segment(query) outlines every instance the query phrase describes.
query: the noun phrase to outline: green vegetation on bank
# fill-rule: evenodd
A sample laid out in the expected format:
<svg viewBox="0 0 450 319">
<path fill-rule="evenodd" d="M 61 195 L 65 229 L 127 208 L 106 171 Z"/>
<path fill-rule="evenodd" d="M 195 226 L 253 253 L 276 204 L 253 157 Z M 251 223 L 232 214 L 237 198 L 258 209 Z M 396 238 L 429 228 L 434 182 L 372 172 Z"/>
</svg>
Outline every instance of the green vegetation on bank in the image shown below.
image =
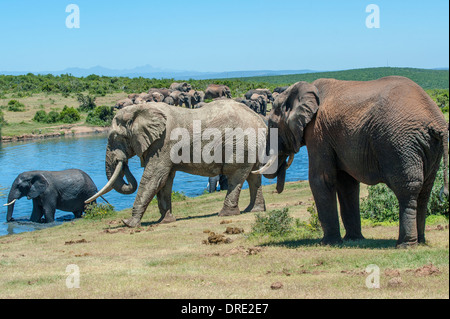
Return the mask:
<svg viewBox="0 0 450 319">
<path fill-rule="evenodd" d="M 0 113 L 0 133 L 3 125 L 3 134 L 8 136 L 25 134 L 48 129 L 48 124 L 56 125 L 66 123 L 81 125 L 109 126 L 114 113 L 112 107 L 117 100 L 125 97 L 130 93 L 137 93 L 146 92 L 150 88 L 156 88 L 169 87 L 174 79 L 161 79 L 112 77 L 93 75 L 85 77 L 76 77 L 67 74 L 58 76 L 50 75 L 35 75 L 30 73 L 26 75 L 13 76 L 9 75 L 0 75 Z M 449 89 L 449 70 L 431 70 L 407 68 L 369 68 L 351 70 L 279 76 L 259 77 L 253 77 L 234 79 L 188 80 L 195 90 L 205 90 L 210 83 L 224 84 L 230 87 L 233 97 L 243 96 L 248 90 L 258 88 L 268 88 L 272 90 L 278 86 L 287 86 L 299 81 L 306 81 L 311 82 L 319 78 L 328 77 L 344 80 L 371 80 L 390 75 L 398 75 L 408 77 L 423 87 L 443 111 L 448 121 Z M 66 114 L 61 117 L 65 104 L 67 107 Z M 75 111 L 80 114 L 79 119 Z"/>
<path fill-rule="evenodd" d="M 84 77 L 76 77 L 66 74 L 58 76 L 50 75 L 35 75 L 31 73 L 25 75 L 14 76 L 8 75 L 0 75 L 0 98 L 9 93 L 15 93 L 19 98 L 30 94 L 43 92 L 51 94 L 58 93 L 67 96 L 73 93 L 89 92 L 92 96 L 101 96 L 115 92 L 138 93 L 144 92 L 151 88 L 169 87 L 174 79 L 161 79 L 114 77 L 91 75 Z M 187 79 L 194 89 L 203 90 L 211 83 L 224 84 L 229 86 L 234 96 L 240 95 L 251 89 L 265 87 L 273 89 L 277 86 L 292 84 L 299 81 L 311 82 L 319 78 L 334 78 L 342 80 L 364 81 L 377 79 L 385 76 L 396 75 L 408 77 L 426 89 L 449 89 L 449 70 L 434 70 L 407 68 L 398 68 L 382 67 L 380 68 L 372 68 L 327 72 L 308 73 L 304 74 L 275 76 L 238 78 L 228 79 L 196 80 Z"/>
</svg>

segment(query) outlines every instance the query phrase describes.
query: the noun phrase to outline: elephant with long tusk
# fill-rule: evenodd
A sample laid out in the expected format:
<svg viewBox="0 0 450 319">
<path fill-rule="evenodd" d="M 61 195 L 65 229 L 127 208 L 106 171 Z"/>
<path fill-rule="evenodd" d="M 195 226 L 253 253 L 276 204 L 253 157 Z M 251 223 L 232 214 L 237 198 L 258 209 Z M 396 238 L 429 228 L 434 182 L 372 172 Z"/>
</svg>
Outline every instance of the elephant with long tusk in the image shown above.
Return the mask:
<svg viewBox="0 0 450 319">
<path fill-rule="evenodd" d="M 165 223 L 176 221 L 172 213 L 171 200 L 172 186 L 176 171 L 182 171 L 192 174 L 210 177 L 222 174 L 228 176 L 228 188 L 224 203 L 219 215 L 224 216 L 241 214 L 238 205 L 240 192 L 244 182 L 248 181 L 250 193 L 250 202 L 245 211 L 265 211 L 265 205 L 261 184 L 261 175 L 253 174 L 251 170 L 257 170 L 263 163 L 258 156 L 253 156 L 266 149 L 266 135 L 267 127 L 262 118 L 244 105 L 232 100 L 221 100 L 212 102 L 200 109 L 190 109 L 171 106 L 165 103 L 149 103 L 130 106 L 119 111 L 113 120 L 106 151 L 105 168 L 108 182 L 97 194 L 86 201 L 87 203 L 113 189 L 120 193 L 131 194 L 137 190 L 131 218 L 124 220 L 124 224 L 130 227 L 138 226 L 151 200 L 156 194 L 161 217 L 158 222 Z M 128 159 L 136 155 L 140 158 L 144 172 L 138 188 L 136 181 L 127 165 Z M 255 139 L 263 134 L 261 141 Z M 230 132 L 231 139 L 226 138 Z M 126 176 L 127 182 L 123 181 Z"/>
<path fill-rule="evenodd" d="M 408 78 L 393 76 L 371 81 L 340 81 L 332 79 L 318 79 L 312 83 L 300 82 L 294 84 L 280 94 L 275 101 L 269 117 L 268 126 L 278 128 L 279 142 L 277 172 L 267 177 L 277 177 L 277 191 L 282 190 L 282 182 L 287 168 L 292 161 L 286 159 L 299 151 L 300 147 L 307 145 L 309 161 L 309 181 L 324 234 L 322 244 L 333 244 L 342 242 L 340 231 L 337 200 L 339 204 L 342 219 L 346 232 L 344 240 L 355 240 L 362 239 L 359 203 L 359 187 L 361 182 L 370 185 L 385 183 L 394 191 L 399 203 L 400 224 L 397 246 L 404 247 L 425 242 L 425 225 L 427 205 L 438 168 L 443 156 L 445 165 L 443 195 L 448 201 L 448 124 L 439 108 L 422 88 Z M 270 160 L 267 165 L 252 173 L 263 173 L 274 164 Z"/>
</svg>

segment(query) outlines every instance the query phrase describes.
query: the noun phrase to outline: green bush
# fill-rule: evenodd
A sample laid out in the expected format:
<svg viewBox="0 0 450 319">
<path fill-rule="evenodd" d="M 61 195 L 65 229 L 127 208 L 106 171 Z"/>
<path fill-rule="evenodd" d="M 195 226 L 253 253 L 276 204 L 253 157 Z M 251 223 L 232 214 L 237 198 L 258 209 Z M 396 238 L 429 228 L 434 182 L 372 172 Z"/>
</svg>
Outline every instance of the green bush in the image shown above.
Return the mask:
<svg viewBox="0 0 450 319">
<path fill-rule="evenodd" d="M 362 200 L 361 207 L 361 217 L 376 222 L 395 222 L 399 220 L 399 206 L 397 198 L 392 191 L 384 184 L 377 184 L 368 188 L 369 193 L 368 197 Z M 428 201 L 427 215 L 447 215 L 448 217 L 449 204 L 448 197 L 443 201 L 440 200 L 440 193 L 444 183 L 443 179 L 444 173 L 444 166 L 442 161 L 434 183 L 429 202 Z"/>
<path fill-rule="evenodd" d="M 267 235 L 275 237 L 278 236 L 284 236 L 290 233 L 294 230 L 292 224 L 294 219 L 289 215 L 288 208 L 284 208 L 281 210 L 273 210 L 269 212 L 263 213 L 257 213 L 255 223 L 252 227 L 252 234 Z"/>
<path fill-rule="evenodd" d="M 374 222 L 391 222 L 399 220 L 399 210 L 398 201 L 394 193 L 384 184 L 381 183 L 376 185 L 368 187 L 368 196 L 362 200 L 360 209 L 362 218 L 370 220 Z"/>
<path fill-rule="evenodd" d="M 93 96 L 89 95 L 84 96 L 84 95 L 80 93 L 78 94 L 77 95 L 77 99 L 80 104 L 79 109 L 82 112 L 88 112 L 93 110 L 96 108 L 95 99 L 97 99 Z"/>
<path fill-rule="evenodd" d="M 79 112 L 73 107 L 64 106 L 64 107 L 59 116 L 59 118 L 61 122 L 71 124 L 69 123 L 74 123 L 80 120 L 81 117 Z"/>
<path fill-rule="evenodd" d="M 34 117 L 33 118 L 34 121 L 41 123 L 47 123 L 48 117 L 47 113 L 43 110 L 40 110 L 36 112 Z"/>
<path fill-rule="evenodd" d="M 79 121 L 81 117 L 79 112 L 75 108 L 71 107 L 64 106 L 63 110 L 60 113 L 54 110 L 50 111 L 48 114 L 43 110 L 37 111 L 33 119 L 33 120 L 37 122 L 51 124 L 59 122 L 68 123 L 68 124 L 73 123 Z"/>
<path fill-rule="evenodd" d="M 25 110 L 25 105 L 16 100 L 10 100 L 7 105 L 8 105 L 8 111 L 17 112 L 24 112 Z"/>
<path fill-rule="evenodd" d="M 111 204 L 102 204 L 92 203 L 86 207 L 84 216 L 82 216 L 86 219 L 102 219 L 108 217 L 114 216 L 117 213 L 114 208 Z"/>
<path fill-rule="evenodd" d="M 303 227 L 310 231 L 315 232 L 320 232 L 321 230 L 321 225 L 318 217 L 318 213 L 314 202 L 310 207 L 307 208 L 307 211 L 310 215 L 310 219 L 306 222 L 302 222 L 298 219 L 296 219 L 296 226 L 297 228 L 301 228 Z"/>
<path fill-rule="evenodd" d="M 93 111 L 89 112 L 86 119 L 86 123 L 89 124 L 99 126 L 110 126 L 114 117 L 114 107 L 102 106 L 98 106 L 100 107 L 96 107 Z"/>
<path fill-rule="evenodd" d="M 449 111 L 449 90 L 447 89 L 431 89 L 433 90 L 428 90 L 426 91 L 435 102 L 441 109 L 443 113 L 445 113 Z"/>
<path fill-rule="evenodd" d="M 47 116 L 47 120 L 46 123 L 53 124 L 51 123 L 56 123 L 60 121 L 60 115 L 57 111 L 53 110 L 49 112 Z"/>
<path fill-rule="evenodd" d="M 430 215 L 444 215 L 449 216 L 449 200 L 448 196 L 444 201 L 441 201 L 441 191 L 444 184 L 444 164 L 442 160 L 440 166 L 438 173 L 437 174 L 436 178 L 430 197 L 430 201 L 429 199 L 427 214 Z"/>
</svg>

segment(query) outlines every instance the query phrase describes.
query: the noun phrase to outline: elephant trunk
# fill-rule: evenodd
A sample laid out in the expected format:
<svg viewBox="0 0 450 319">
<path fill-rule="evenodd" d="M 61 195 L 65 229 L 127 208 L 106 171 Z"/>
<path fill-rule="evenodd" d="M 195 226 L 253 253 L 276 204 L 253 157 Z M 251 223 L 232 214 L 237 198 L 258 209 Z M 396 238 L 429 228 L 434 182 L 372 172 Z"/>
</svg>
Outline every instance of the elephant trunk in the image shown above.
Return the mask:
<svg viewBox="0 0 450 319">
<path fill-rule="evenodd" d="M 17 183 L 14 183 L 13 186 L 12 186 L 8 196 L 8 203 L 4 205 L 8 207 L 6 221 L 9 222 L 14 220 L 12 217 L 13 212 L 15 203 L 17 200 L 21 198 L 21 196 L 20 192 L 15 184 Z"/>
<path fill-rule="evenodd" d="M 109 149 L 107 152 L 105 164 L 105 169 L 108 182 L 102 189 L 90 198 L 85 201 L 86 204 L 91 203 L 99 197 L 109 192 L 113 189 L 122 194 L 130 194 L 134 193 L 137 189 L 137 182 L 130 170 L 124 159 L 114 157 L 112 152 Z M 127 184 L 123 178 L 125 176 L 128 182 Z"/>
<path fill-rule="evenodd" d="M 105 166 L 106 176 L 110 182 L 114 172 L 118 171 L 119 164 L 121 169 L 119 174 L 112 183 L 113 189 L 122 194 L 130 194 L 134 193 L 137 189 L 137 182 L 133 175 L 126 164 L 126 160 L 121 158 L 125 156 L 114 156 L 114 152 L 108 150 L 106 155 Z M 126 183 L 123 178 L 125 174 L 128 183 Z"/>
</svg>

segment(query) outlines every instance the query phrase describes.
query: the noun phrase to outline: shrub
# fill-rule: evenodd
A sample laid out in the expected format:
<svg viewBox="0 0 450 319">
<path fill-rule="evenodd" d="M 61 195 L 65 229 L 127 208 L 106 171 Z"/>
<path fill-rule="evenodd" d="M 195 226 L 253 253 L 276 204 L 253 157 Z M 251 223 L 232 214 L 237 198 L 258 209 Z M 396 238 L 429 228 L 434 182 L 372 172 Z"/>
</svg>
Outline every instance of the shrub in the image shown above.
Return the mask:
<svg viewBox="0 0 450 319">
<path fill-rule="evenodd" d="M 171 195 L 171 200 L 174 202 L 180 201 L 184 201 L 188 198 L 185 194 L 184 192 L 173 191 Z"/>
<path fill-rule="evenodd" d="M 376 222 L 394 222 L 399 220 L 399 207 L 397 198 L 392 191 L 383 183 L 368 187 L 369 193 L 368 197 L 362 200 L 361 207 L 361 216 L 366 219 Z M 449 205 L 448 197 L 442 202 L 440 198 L 440 194 L 443 184 L 444 168 L 443 161 L 442 161 L 434 183 L 429 202 L 428 201 L 427 215 L 448 215 Z"/>
<path fill-rule="evenodd" d="M 449 199 L 448 197 L 441 201 L 441 191 L 444 184 L 444 164 L 442 160 L 440 166 L 440 167 L 437 173 L 435 182 L 430 196 L 430 201 L 429 199 L 427 214 L 430 215 L 444 215 L 449 216 Z"/>
<path fill-rule="evenodd" d="M 444 113 L 448 112 L 449 106 L 449 90 L 447 89 L 434 89 L 432 90 L 428 90 L 426 91 L 435 102 L 441 109 L 443 113 Z"/>
<path fill-rule="evenodd" d="M 49 112 L 47 116 L 47 122 L 45 122 L 50 124 L 59 122 L 60 118 L 60 114 L 57 111 L 53 110 Z"/>
<path fill-rule="evenodd" d="M 255 223 L 252 227 L 252 233 L 255 234 L 274 236 L 283 236 L 288 234 L 293 231 L 292 222 L 293 224 L 293 218 L 289 215 L 288 208 L 284 208 L 281 210 L 273 210 L 269 212 L 265 213 L 260 213 L 256 214 L 256 218 Z"/>
<path fill-rule="evenodd" d="M 84 96 L 83 94 L 79 93 L 78 95 L 77 93 L 77 98 L 78 102 L 80 102 L 79 110 L 82 112 L 88 112 L 94 110 L 96 106 L 95 101 L 96 98 L 94 96 L 88 95 Z"/>
<path fill-rule="evenodd" d="M 41 123 L 47 123 L 48 117 L 47 113 L 43 110 L 40 110 L 36 112 L 34 117 L 33 118 L 34 121 Z"/>
<path fill-rule="evenodd" d="M 81 117 L 80 114 L 75 108 L 71 107 L 64 106 L 64 107 L 59 116 L 60 121 L 64 123 L 74 123 L 80 120 Z"/>
<path fill-rule="evenodd" d="M 84 216 L 82 216 L 86 219 L 102 219 L 108 217 L 115 216 L 116 212 L 114 208 L 111 204 L 102 204 L 92 203 L 86 207 Z"/>
<path fill-rule="evenodd" d="M 10 100 L 8 103 L 8 111 L 17 112 L 21 112 L 25 111 L 25 105 L 16 100 Z"/>
<path fill-rule="evenodd" d="M 361 213 L 361 217 L 376 222 L 385 222 L 383 221 L 391 222 L 399 220 L 399 208 L 397 199 L 393 192 L 384 184 L 379 184 L 368 187 L 368 196 L 362 200 L 360 209 Z"/>
<path fill-rule="evenodd" d="M 98 106 L 100 107 L 96 107 L 93 111 L 89 112 L 86 119 L 86 123 L 89 124 L 99 126 L 110 126 L 114 117 L 114 107 L 102 106 Z"/>
<path fill-rule="evenodd" d="M 305 227 L 308 230 L 314 232 L 320 232 L 322 228 L 318 217 L 318 213 L 314 202 L 310 207 L 307 208 L 307 211 L 310 215 L 309 220 L 306 222 L 302 222 L 301 223 L 299 219 L 296 219 L 296 227 L 299 228 Z"/>
</svg>

